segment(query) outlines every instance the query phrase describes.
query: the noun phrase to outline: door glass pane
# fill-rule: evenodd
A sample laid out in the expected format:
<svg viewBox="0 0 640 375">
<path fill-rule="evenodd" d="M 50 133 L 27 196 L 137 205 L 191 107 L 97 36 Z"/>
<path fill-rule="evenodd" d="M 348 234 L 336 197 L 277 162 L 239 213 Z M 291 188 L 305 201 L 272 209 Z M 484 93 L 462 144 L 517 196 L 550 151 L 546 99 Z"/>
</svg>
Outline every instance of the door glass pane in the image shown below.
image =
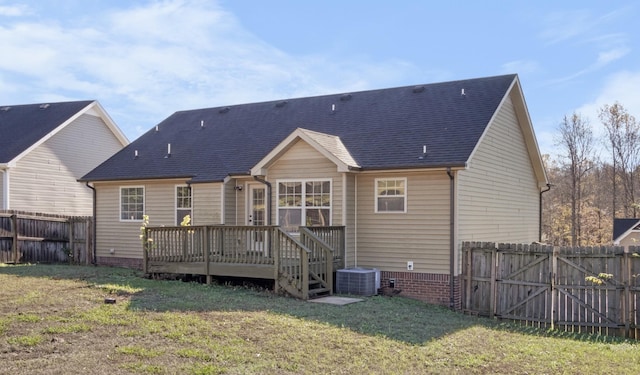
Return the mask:
<svg viewBox="0 0 640 375">
<path fill-rule="evenodd" d="M 252 221 L 253 225 L 261 226 L 265 225 L 265 189 L 261 188 L 262 189 L 252 189 Z"/>
</svg>

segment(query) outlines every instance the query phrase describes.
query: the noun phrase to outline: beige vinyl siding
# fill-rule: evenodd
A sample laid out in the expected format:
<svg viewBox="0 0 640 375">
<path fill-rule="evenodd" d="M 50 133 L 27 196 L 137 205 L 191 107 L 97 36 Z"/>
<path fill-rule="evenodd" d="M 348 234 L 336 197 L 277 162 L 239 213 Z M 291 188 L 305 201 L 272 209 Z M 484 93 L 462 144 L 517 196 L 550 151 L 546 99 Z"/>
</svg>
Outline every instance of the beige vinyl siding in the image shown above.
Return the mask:
<svg viewBox="0 0 640 375">
<path fill-rule="evenodd" d="M 192 184 L 192 210 L 193 214 L 192 221 L 192 225 L 214 225 L 221 224 L 221 195 L 223 187 L 223 183 L 207 183 L 205 184 Z"/>
<path fill-rule="evenodd" d="M 373 267 L 386 271 L 407 271 L 407 261 L 414 261 L 414 273 L 449 273 L 449 179 L 445 171 L 434 172 L 381 174 L 362 174 L 357 176 L 357 265 L 361 267 Z M 376 178 L 407 178 L 407 213 L 375 213 L 375 186 L 374 182 Z"/>
<path fill-rule="evenodd" d="M 274 225 L 277 221 L 277 181 L 283 179 L 295 180 L 316 179 L 330 179 L 332 192 L 332 210 L 331 225 L 343 225 L 342 220 L 342 198 L 343 200 L 342 185 L 343 181 L 341 173 L 337 172 L 337 166 L 304 141 L 298 141 L 268 169 L 268 180 L 273 184 L 272 199 L 272 218 Z"/>
<path fill-rule="evenodd" d="M 108 158 L 123 147 L 101 118 L 84 114 L 49 139 L 19 160 L 11 171 L 10 209 L 73 215 L 92 215 L 92 191 L 77 180 Z"/>
<path fill-rule="evenodd" d="M 530 159 L 526 149 L 524 137 L 518 122 L 511 99 L 507 97 L 468 165 L 468 169 L 458 173 L 458 232 L 460 241 L 481 241 L 527 243 L 538 240 L 539 191 Z"/>
<path fill-rule="evenodd" d="M 96 252 L 98 257 L 107 257 L 111 256 L 127 258 L 142 258 L 142 250 L 139 234 L 142 221 L 120 221 L 120 189 L 124 187 L 144 187 L 144 193 L 145 215 L 149 215 L 149 226 L 175 226 L 175 186 L 187 182 L 176 180 L 164 180 L 162 181 L 131 181 L 123 182 L 95 183 L 97 194 L 97 216 L 96 220 L 97 232 L 97 241 Z M 109 249 L 115 249 L 112 254 Z"/>
</svg>

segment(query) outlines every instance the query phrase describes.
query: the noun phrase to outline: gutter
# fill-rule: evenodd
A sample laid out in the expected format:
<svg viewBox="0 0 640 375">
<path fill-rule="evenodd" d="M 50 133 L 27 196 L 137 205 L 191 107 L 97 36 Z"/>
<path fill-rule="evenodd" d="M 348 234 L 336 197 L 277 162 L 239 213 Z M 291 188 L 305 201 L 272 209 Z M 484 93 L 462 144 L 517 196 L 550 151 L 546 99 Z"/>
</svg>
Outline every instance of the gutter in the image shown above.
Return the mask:
<svg viewBox="0 0 640 375">
<path fill-rule="evenodd" d="M 97 193 L 95 187 L 91 186 L 88 181 L 84 184 L 93 191 L 93 203 L 92 207 L 93 227 L 93 235 L 92 244 L 93 248 L 92 265 L 97 266 L 97 248 L 96 250 L 97 242 L 97 231 L 96 210 L 97 206 L 96 197 Z"/>
<path fill-rule="evenodd" d="M 542 242 L 542 197 L 543 193 L 547 192 L 551 189 L 552 185 L 548 183 L 546 184 L 547 188 L 546 189 L 541 191 L 539 195 L 539 242 Z"/>
<path fill-rule="evenodd" d="M 449 243 L 450 249 L 450 301 L 449 305 L 450 309 L 455 310 L 455 296 L 454 273 L 455 269 L 454 265 L 455 259 L 455 242 L 454 238 L 455 226 L 455 215 L 454 217 L 455 209 L 455 185 L 454 176 L 452 172 L 451 167 L 447 167 L 446 172 L 450 179 L 450 245 Z"/>
<path fill-rule="evenodd" d="M 267 191 L 267 205 L 266 209 L 267 221 L 267 225 L 270 226 L 272 225 L 272 217 L 271 213 L 272 199 L 272 184 L 259 176 L 253 176 L 255 180 L 266 185 Z"/>
</svg>

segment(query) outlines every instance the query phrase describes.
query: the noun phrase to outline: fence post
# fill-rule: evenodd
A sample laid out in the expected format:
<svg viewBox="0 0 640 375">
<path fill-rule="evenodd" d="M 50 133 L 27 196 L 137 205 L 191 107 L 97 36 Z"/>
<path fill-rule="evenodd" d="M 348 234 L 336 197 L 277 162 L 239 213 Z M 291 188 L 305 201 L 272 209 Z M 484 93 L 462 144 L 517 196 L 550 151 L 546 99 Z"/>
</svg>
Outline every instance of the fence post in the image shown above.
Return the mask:
<svg viewBox="0 0 640 375">
<path fill-rule="evenodd" d="M 144 274 L 148 274 L 148 229 L 146 226 L 144 229 L 142 242 L 143 244 L 143 270 Z"/>
<path fill-rule="evenodd" d="M 498 272 L 499 260 L 498 258 L 500 253 L 499 254 L 498 249 L 494 245 L 491 252 L 491 260 L 490 289 L 490 309 L 489 313 L 491 318 L 495 317 L 497 312 L 497 280 L 496 282 Z"/>
<path fill-rule="evenodd" d="M 630 337 L 630 321 L 631 313 L 630 309 L 631 303 L 631 298 L 630 287 L 632 276 L 631 267 L 631 263 L 629 255 L 629 251 L 628 247 L 624 247 L 623 254 L 621 269 L 621 276 L 624 287 L 624 294 L 621 300 L 622 306 L 622 322 L 624 325 L 624 337 Z"/>
<path fill-rule="evenodd" d="M 204 239 L 203 243 L 204 249 L 204 257 L 206 273 L 206 283 L 207 285 L 211 284 L 212 280 L 212 276 L 210 273 L 210 253 L 212 252 L 211 243 L 211 226 L 205 226 L 203 231 Z"/>
<path fill-rule="evenodd" d="M 13 263 L 16 264 L 18 263 L 18 224 L 17 226 L 18 219 L 16 214 L 12 214 L 10 218 L 11 218 L 12 236 L 12 247 Z"/>
<path fill-rule="evenodd" d="M 463 248 L 465 259 L 466 268 L 465 301 L 465 309 L 471 310 L 471 297 L 472 263 L 472 247 L 470 243 L 467 242 L 463 244 Z"/>
<path fill-rule="evenodd" d="M 557 274 L 557 260 L 559 253 L 558 247 L 553 247 L 553 251 L 549 253 L 551 257 L 551 262 L 552 266 L 550 283 L 551 293 L 550 316 L 551 330 L 554 330 L 555 326 L 555 315 L 557 300 L 556 282 Z"/>
<path fill-rule="evenodd" d="M 68 218 L 67 223 L 69 227 L 69 231 L 68 236 L 69 236 L 69 240 L 68 244 L 69 248 L 67 252 L 70 264 L 74 262 L 75 256 L 75 243 L 74 239 L 75 235 L 74 231 L 75 227 L 75 220 L 72 218 Z"/>
</svg>

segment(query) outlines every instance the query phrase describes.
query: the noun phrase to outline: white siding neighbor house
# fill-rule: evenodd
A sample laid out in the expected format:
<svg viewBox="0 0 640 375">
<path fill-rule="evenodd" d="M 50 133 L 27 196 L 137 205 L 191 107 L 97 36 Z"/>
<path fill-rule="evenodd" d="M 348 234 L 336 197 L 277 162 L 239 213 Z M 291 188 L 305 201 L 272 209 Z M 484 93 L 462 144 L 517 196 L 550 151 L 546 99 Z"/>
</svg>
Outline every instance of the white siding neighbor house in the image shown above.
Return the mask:
<svg viewBox="0 0 640 375">
<path fill-rule="evenodd" d="M 97 101 L 78 101 L 71 102 L 0 106 L 0 210 L 11 210 L 77 216 L 90 216 L 93 212 L 93 191 L 77 180 L 128 144 L 127 139 Z"/>
</svg>

